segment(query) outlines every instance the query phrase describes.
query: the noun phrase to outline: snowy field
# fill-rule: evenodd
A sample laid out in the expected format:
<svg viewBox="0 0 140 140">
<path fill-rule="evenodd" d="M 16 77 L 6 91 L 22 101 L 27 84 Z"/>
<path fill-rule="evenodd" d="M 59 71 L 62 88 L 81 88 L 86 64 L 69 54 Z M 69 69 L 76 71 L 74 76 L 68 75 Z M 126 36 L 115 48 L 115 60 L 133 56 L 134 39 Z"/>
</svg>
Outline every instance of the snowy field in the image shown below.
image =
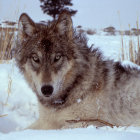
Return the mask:
<svg viewBox="0 0 140 140">
<path fill-rule="evenodd" d="M 133 139 L 140 140 L 140 128 L 128 127 L 129 128 L 124 127 L 116 128 L 104 127 L 96 129 L 95 127 L 91 126 L 87 128 L 72 129 L 66 130 L 51 130 L 47 131 L 43 130 L 38 131 L 36 130 L 22 130 L 34 122 L 39 116 L 38 111 L 37 102 L 36 98 L 34 94 L 28 86 L 25 81 L 23 77 L 16 66 L 14 60 L 13 60 L 8 63 L 0 64 L 0 120 L 0 140 L 10 140 L 8 139 L 17 140 L 43 140 L 50 139 L 57 140 L 55 139 L 68 140 L 75 139 L 80 140 L 84 140 L 86 139 L 91 140 L 95 139 L 97 140 L 106 139 L 111 140 L 109 139 L 118 140 L 123 139 L 131 140 Z M 113 59 L 118 62 L 121 49 L 121 36 L 106 36 L 102 35 L 97 35 L 89 36 L 89 46 L 94 43 L 94 47 L 98 47 L 103 53 L 106 59 L 107 58 Z M 130 37 L 124 37 L 124 41 L 127 47 L 128 46 Z M 130 61 L 125 61 L 124 64 L 128 64 L 132 66 L 136 66 L 129 62 Z M 137 42 L 137 38 L 133 37 L 134 42 Z M 2 117 L 1 115 L 7 115 Z"/>
</svg>

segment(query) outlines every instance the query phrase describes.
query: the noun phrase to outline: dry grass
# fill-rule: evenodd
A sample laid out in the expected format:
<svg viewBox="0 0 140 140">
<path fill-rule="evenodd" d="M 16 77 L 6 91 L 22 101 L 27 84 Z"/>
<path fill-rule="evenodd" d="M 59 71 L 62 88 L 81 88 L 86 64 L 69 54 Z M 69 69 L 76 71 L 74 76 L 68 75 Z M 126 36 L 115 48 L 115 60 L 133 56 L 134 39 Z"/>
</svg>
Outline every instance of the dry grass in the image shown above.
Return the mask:
<svg viewBox="0 0 140 140">
<path fill-rule="evenodd" d="M 136 64 L 140 65 L 140 46 L 139 39 L 139 35 L 137 35 L 137 42 L 135 41 L 134 40 L 132 36 L 133 36 L 131 30 L 131 28 L 130 30 L 129 42 L 128 45 L 130 46 L 125 45 L 127 44 L 124 40 L 124 33 L 122 30 L 121 35 L 121 53 L 120 60 L 128 60 Z M 139 30 L 139 25 L 137 20 L 137 30 Z M 130 28 L 130 24 L 129 27 Z"/>
<path fill-rule="evenodd" d="M 11 93 L 12 83 L 12 78 L 9 74 L 8 77 L 8 83 L 7 94 L 8 94 L 5 102 L 4 105 L 7 105 L 8 104 L 8 100 Z"/>
<path fill-rule="evenodd" d="M 8 61 L 11 60 L 12 56 L 12 52 L 11 52 L 14 46 L 13 47 L 13 43 L 15 38 L 15 31 L 17 31 L 16 24 L 16 22 L 12 22 L 6 21 L 5 23 L 10 26 L 12 27 L 3 27 L 2 23 L 0 26 L 0 64 L 4 63 L 8 63 L 10 62 L 10 65 L 12 62 L 10 73 L 8 75 L 7 92 L 6 93 L 2 93 L 2 94 L 6 94 L 7 96 L 7 98 L 1 103 L 3 107 L 7 106 L 8 104 L 9 97 L 11 93 L 12 85 L 12 74 L 14 71 L 14 65 L 13 61 L 12 61 Z M 17 8 L 15 9 L 12 9 L 10 16 L 14 17 L 14 19 L 18 19 L 19 17 L 18 18 L 19 12 L 20 10 L 24 10 L 26 6 L 25 6 L 19 10 L 20 1 L 16 0 L 13 1 Z M 0 114 L 0 117 L 4 117 L 8 115 L 9 114 Z M 0 10 L 2 9 L 0 4 Z M 12 12 L 13 10 L 15 11 L 13 12 Z"/>
<path fill-rule="evenodd" d="M 12 58 L 12 52 L 11 54 L 12 51 L 14 39 L 16 29 L 17 30 L 14 26 L 14 28 L 6 28 L 0 27 L 0 64 L 5 63 L 9 63 L 9 60 L 13 59 Z M 12 83 L 12 73 L 14 69 L 13 70 L 13 65 L 12 63 L 12 68 L 9 74 L 8 75 L 7 91 L 6 94 L 7 92 L 7 97 L 5 101 L 3 101 L 2 105 L 5 106 L 8 104 L 8 100 L 11 93 Z M 4 117 L 8 115 L 9 114 L 3 114 L 1 115 L 0 113 L 0 117 Z"/>
<path fill-rule="evenodd" d="M 124 40 L 124 34 L 125 36 L 123 29 L 122 31 L 122 27 L 120 15 L 120 11 L 118 11 L 118 14 L 120 26 L 121 32 L 120 30 L 121 36 L 121 52 L 120 59 L 121 61 L 126 60 L 128 60 L 136 64 L 140 65 L 140 47 L 139 38 L 139 34 L 137 34 L 137 41 L 133 41 L 135 40 L 131 37 L 135 34 L 133 34 L 131 29 L 129 24 L 129 32 L 128 30 L 129 34 L 129 38 L 130 36 L 129 42 L 129 46 L 125 45 L 127 44 Z M 139 19 L 137 19 L 136 26 L 136 28 L 134 29 L 138 30 L 134 32 L 139 32 Z"/>
<path fill-rule="evenodd" d="M 14 31 L 15 33 L 16 28 L 11 28 L 13 29 L 9 28 L 1 28 L 0 31 L 0 63 L 3 63 L 3 60 L 10 60 L 12 57 L 11 51 L 13 47 L 14 35 Z"/>
<path fill-rule="evenodd" d="M 9 114 L 3 114 L 5 115 L 0 115 L 0 117 L 4 117 L 8 115 Z"/>
</svg>

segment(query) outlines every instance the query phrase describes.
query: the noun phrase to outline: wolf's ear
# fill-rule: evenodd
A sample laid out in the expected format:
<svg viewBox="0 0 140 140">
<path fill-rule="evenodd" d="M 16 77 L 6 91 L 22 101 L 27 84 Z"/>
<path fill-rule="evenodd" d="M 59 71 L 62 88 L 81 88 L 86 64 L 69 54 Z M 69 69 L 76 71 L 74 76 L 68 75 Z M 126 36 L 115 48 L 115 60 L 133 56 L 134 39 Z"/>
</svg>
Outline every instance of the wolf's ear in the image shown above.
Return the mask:
<svg viewBox="0 0 140 140">
<path fill-rule="evenodd" d="M 24 13 L 20 16 L 18 26 L 18 39 L 22 40 L 23 39 L 27 37 L 27 36 L 31 36 L 35 33 L 36 27 L 35 29 L 35 24 L 31 18 L 25 13 Z"/>
<path fill-rule="evenodd" d="M 64 12 L 62 13 L 61 13 L 57 21 L 55 28 L 57 32 L 61 35 L 64 35 L 68 37 L 69 39 L 72 38 L 73 34 L 73 26 L 71 17 L 69 13 L 68 12 Z"/>
</svg>

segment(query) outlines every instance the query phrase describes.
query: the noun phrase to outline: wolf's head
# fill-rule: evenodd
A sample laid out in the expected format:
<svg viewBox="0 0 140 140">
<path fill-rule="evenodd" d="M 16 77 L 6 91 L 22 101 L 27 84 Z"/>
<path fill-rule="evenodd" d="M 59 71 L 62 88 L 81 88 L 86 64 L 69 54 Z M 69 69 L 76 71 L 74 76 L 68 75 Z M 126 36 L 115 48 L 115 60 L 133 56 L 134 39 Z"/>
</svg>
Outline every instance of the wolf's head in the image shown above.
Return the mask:
<svg viewBox="0 0 140 140">
<path fill-rule="evenodd" d="M 68 13 L 64 12 L 59 16 L 58 20 L 47 25 L 39 24 L 34 23 L 32 19 L 25 13 L 20 16 L 19 23 L 18 32 L 17 47 L 17 51 L 16 60 L 19 67 L 29 84 L 37 95 L 41 103 L 45 105 L 52 104 L 63 104 L 68 95 L 68 92 L 73 89 L 71 88 L 81 74 L 83 69 L 86 64 L 86 56 L 81 54 L 82 50 L 81 48 L 79 52 L 78 45 L 80 44 L 84 51 L 86 50 L 86 43 L 81 42 L 78 36 L 74 35 L 74 32 L 71 18 Z"/>
</svg>

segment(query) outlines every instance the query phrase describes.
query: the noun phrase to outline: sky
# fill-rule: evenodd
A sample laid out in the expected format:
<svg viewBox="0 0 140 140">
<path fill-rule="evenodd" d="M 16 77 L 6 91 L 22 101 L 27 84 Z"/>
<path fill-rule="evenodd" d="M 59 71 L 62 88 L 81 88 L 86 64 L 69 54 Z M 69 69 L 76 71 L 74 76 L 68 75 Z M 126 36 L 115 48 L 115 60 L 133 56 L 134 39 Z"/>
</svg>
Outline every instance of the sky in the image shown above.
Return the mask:
<svg viewBox="0 0 140 140">
<path fill-rule="evenodd" d="M 140 0 L 73 0 L 73 5 L 72 9 L 77 10 L 78 10 L 77 14 L 73 17 L 73 22 L 74 26 L 82 25 L 84 28 L 101 29 L 109 26 L 113 26 L 117 28 L 118 29 L 128 29 L 129 27 L 129 23 L 131 27 L 136 27 L 136 21 L 140 19 Z M 28 15 L 32 17 L 33 20 L 38 21 L 51 19 L 49 15 L 43 14 L 43 13 L 40 7 L 40 1 L 38 0 L 0 0 L 0 21 L 3 20 L 8 20 L 17 21 L 21 13 L 24 12 L 28 13 Z"/>
</svg>

